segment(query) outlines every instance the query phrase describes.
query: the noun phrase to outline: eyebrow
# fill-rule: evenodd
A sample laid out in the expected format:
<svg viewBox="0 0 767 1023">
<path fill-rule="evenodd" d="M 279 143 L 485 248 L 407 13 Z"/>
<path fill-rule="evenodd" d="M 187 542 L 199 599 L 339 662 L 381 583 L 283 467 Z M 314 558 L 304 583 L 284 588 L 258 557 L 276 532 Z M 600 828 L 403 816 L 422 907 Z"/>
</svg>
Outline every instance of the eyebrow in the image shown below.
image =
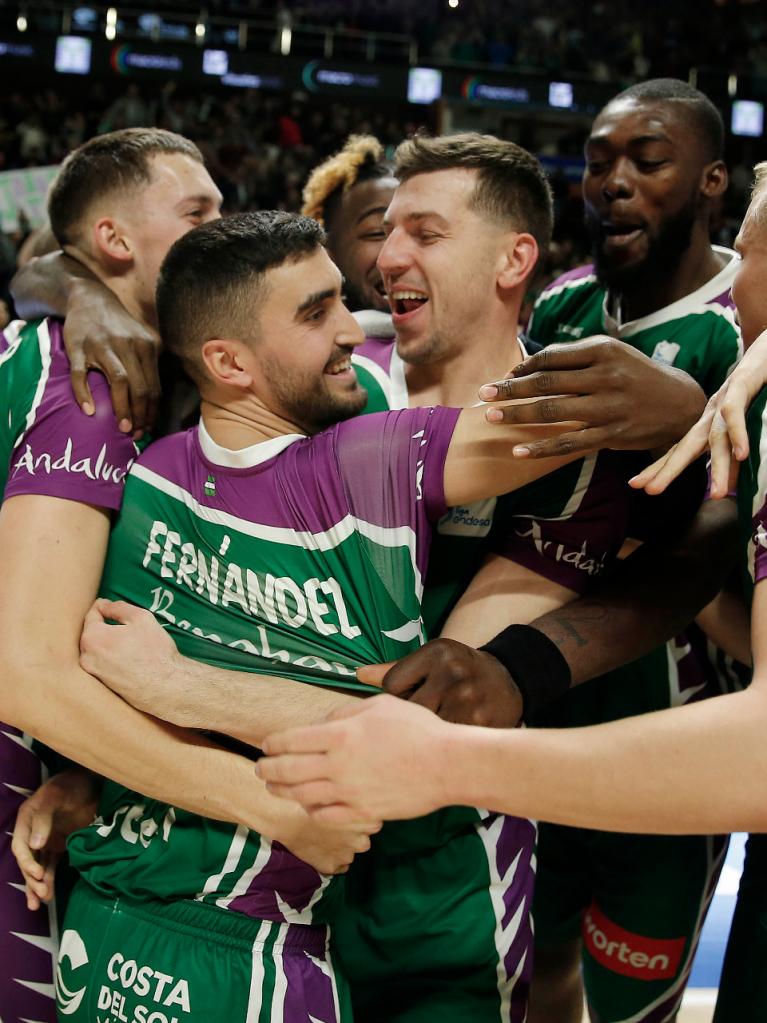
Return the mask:
<svg viewBox="0 0 767 1023">
<path fill-rule="evenodd" d="M 339 290 L 338 288 L 329 288 L 311 294 L 300 303 L 296 309 L 296 316 L 300 315 L 309 309 L 337 295 Z"/>
<path fill-rule="evenodd" d="M 403 219 L 407 222 L 417 222 L 432 218 L 444 225 L 448 224 L 445 218 L 435 211 L 424 211 L 422 212 L 414 212 L 406 214 Z M 386 218 L 385 215 L 384 221 L 387 225 L 391 225 L 391 220 Z"/>
<path fill-rule="evenodd" d="M 223 200 L 223 196 L 218 192 L 214 197 L 209 193 L 201 193 L 196 195 L 187 195 L 177 203 L 177 207 L 189 204 L 197 204 L 205 206 L 211 206 L 216 205 L 220 206 Z"/>
<path fill-rule="evenodd" d="M 656 142 L 668 143 L 672 140 L 666 135 L 662 133 L 648 133 L 643 135 L 632 137 L 629 141 L 629 145 L 639 145 Z M 608 137 L 596 134 L 589 137 L 586 142 L 586 145 L 593 144 L 600 144 L 605 145 L 610 144 Z"/>
<path fill-rule="evenodd" d="M 379 205 L 370 208 L 361 213 L 356 219 L 356 223 L 358 225 L 368 217 L 374 214 L 383 214 L 386 212 L 387 206 L 383 205 Z"/>
</svg>

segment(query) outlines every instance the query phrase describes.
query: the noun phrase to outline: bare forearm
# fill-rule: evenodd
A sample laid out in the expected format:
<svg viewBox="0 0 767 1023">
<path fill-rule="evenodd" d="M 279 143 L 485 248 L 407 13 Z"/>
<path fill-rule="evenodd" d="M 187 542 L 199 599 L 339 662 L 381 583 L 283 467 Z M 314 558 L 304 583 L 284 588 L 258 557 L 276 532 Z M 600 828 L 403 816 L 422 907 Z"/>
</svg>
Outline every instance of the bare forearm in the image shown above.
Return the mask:
<svg viewBox="0 0 767 1023">
<path fill-rule="evenodd" d="M 741 595 L 729 589 L 725 589 L 696 616 L 696 623 L 716 646 L 744 665 L 750 665 L 752 661 L 749 614 Z"/>
<path fill-rule="evenodd" d="M 22 318 L 31 319 L 47 315 L 65 317 L 67 310 L 67 304 L 73 285 L 82 280 L 94 280 L 93 276 L 84 266 L 62 252 L 55 252 L 28 263 L 17 272 L 10 285 L 17 311 Z"/>
<path fill-rule="evenodd" d="M 614 572 L 588 596 L 572 602 L 534 621 L 532 625 L 555 642 L 570 666 L 574 686 L 602 674 L 646 654 L 681 631 L 713 599 L 732 570 L 737 550 L 737 526 L 732 505 L 727 501 L 706 503 L 679 542 L 671 546 L 646 544 L 629 556 Z"/>
<path fill-rule="evenodd" d="M 333 710 L 353 704 L 360 696 L 349 692 L 340 692 L 299 682 L 286 678 L 231 671 L 215 667 L 180 656 L 173 663 L 169 690 L 174 693 L 173 699 L 155 711 L 178 725 L 193 728 L 202 728 L 232 736 L 257 747 L 265 736 L 275 731 L 303 724 L 309 724 L 325 719 Z"/>
<path fill-rule="evenodd" d="M 57 670 L 32 664 L 23 671 L 7 672 L 14 684 L 2 693 L 2 717 L 77 763 L 143 794 L 208 817 L 246 825 L 275 837 L 276 802 L 255 780 L 251 761 L 218 748 L 203 738 L 136 711 L 75 665 Z"/>
<path fill-rule="evenodd" d="M 767 773 L 763 750 L 764 729 L 767 722 L 767 701 L 764 693 L 748 690 L 693 705 L 588 728 L 506 732 L 465 728 L 452 748 L 451 763 L 460 765 L 450 783 L 451 792 L 463 803 L 567 825 L 618 831 L 679 834 L 711 833 L 767 829 L 767 809 L 763 796 Z"/>
</svg>

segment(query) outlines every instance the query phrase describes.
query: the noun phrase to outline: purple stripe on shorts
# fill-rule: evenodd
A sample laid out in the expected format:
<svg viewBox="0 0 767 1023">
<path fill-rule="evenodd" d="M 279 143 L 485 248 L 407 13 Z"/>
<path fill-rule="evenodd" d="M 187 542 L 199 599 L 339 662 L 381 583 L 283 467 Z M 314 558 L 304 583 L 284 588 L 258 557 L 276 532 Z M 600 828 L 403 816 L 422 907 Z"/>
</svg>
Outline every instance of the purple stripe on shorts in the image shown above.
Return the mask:
<svg viewBox="0 0 767 1023">
<path fill-rule="evenodd" d="M 283 957 L 282 963 L 287 985 L 283 1010 L 285 1023 L 305 1023 L 310 1017 L 325 1023 L 337 1023 L 340 1017 L 336 1010 L 333 988 L 332 968 L 324 948 L 315 953 L 297 951 Z"/>
<path fill-rule="evenodd" d="M 503 893 L 504 915 L 502 920 L 503 936 L 506 941 L 510 938 L 508 948 L 503 957 L 503 964 L 507 978 L 518 977 L 509 993 L 510 1004 L 508 1020 L 512 1023 L 522 1023 L 526 1017 L 533 962 L 533 932 L 531 910 L 534 881 L 533 857 L 536 837 L 536 827 L 528 820 L 506 816 L 500 817 L 494 815 L 478 826 L 488 829 L 500 827 L 495 844 L 495 864 L 498 875 L 506 881 Z M 510 936 L 505 932 L 518 915 L 514 933 Z"/>
<path fill-rule="evenodd" d="M 315 896 L 322 883 L 322 877 L 316 870 L 296 857 L 276 841 L 272 845 L 269 858 L 264 868 L 255 876 L 246 893 L 235 898 L 230 905 L 231 909 L 256 918 L 279 921 L 285 921 L 285 911 L 280 906 L 280 900 L 292 910 L 299 912 L 305 910 Z"/>
<path fill-rule="evenodd" d="M 24 1020 L 54 1023 L 56 1017 L 53 996 L 53 969 L 48 908 L 44 907 L 36 912 L 27 910 L 22 876 L 11 851 L 11 836 L 18 808 L 28 791 L 34 791 L 40 785 L 40 762 L 18 730 L 0 723 L 0 1019 L 5 1023 L 19 1023 Z"/>
</svg>

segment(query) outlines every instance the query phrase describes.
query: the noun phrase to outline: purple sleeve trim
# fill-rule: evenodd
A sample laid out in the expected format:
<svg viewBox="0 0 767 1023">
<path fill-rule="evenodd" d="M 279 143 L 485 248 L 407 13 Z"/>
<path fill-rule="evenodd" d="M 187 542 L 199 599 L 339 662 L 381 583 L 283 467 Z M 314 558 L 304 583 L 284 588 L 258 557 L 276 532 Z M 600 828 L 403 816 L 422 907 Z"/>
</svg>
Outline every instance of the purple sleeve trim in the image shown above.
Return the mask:
<svg viewBox="0 0 767 1023">
<path fill-rule="evenodd" d="M 425 428 L 425 438 L 427 445 L 428 457 L 423 460 L 422 490 L 427 519 L 430 523 L 434 524 L 447 513 L 444 483 L 445 464 L 450 444 L 462 409 L 443 407 L 434 407 L 425 410 L 429 415 Z"/>
<path fill-rule="evenodd" d="M 10 457 L 8 478 L 3 499 L 24 495 L 52 496 L 114 510 L 121 506 L 125 477 L 137 453 L 130 437 L 120 432 L 112 408 L 106 381 L 99 373 L 90 373 L 88 377 L 96 408 L 94 416 L 88 417 L 81 411 L 72 394 L 67 374 L 51 374 L 31 427 L 20 438 Z"/>
</svg>

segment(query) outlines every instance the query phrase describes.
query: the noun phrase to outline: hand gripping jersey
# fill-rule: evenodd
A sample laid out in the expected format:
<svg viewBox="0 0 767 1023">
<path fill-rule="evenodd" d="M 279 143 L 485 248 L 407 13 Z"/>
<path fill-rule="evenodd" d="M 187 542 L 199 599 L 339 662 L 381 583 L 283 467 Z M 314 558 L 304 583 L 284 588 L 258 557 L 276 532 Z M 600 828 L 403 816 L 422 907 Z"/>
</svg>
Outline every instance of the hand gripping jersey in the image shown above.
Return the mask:
<svg viewBox="0 0 767 1023">
<path fill-rule="evenodd" d="M 544 825 L 540 826 L 539 878 L 535 899 L 536 940 L 546 945 L 568 941 L 581 934 L 584 944 L 584 979 L 590 1005 L 601 1018 L 639 1022 L 671 1018 L 681 1001 L 705 915 L 726 850 L 726 840 L 717 835 L 689 838 L 621 835 Z M 606 334 L 627 342 L 651 358 L 690 373 L 710 396 L 722 383 L 742 350 L 729 292 L 738 262 L 728 249 L 716 249 L 729 260 L 721 271 L 697 291 L 641 319 L 626 323 L 589 266 L 562 275 L 540 295 L 528 328 L 532 341 L 544 345 Z M 737 666 L 709 643 L 699 631 L 692 628 L 652 654 L 579 687 L 541 715 L 536 724 L 557 727 L 588 725 L 682 704 L 716 694 L 738 678 Z M 668 950 L 666 969 L 630 969 L 606 951 L 619 933 L 630 947 L 648 951 L 648 963 L 665 964 Z"/>
<path fill-rule="evenodd" d="M 285 436 L 234 453 L 217 446 L 202 427 L 156 442 L 134 466 L 128 480 L 123 511 L 111 537 L 102 593 L 151 609 L 170 632 L 182 652 L 204 662 L 249 671 L 265 671 L 316 684 L 362 689 L 354 675 L 356 665 L 394 659 L 417 647 L 423 639 L 420 600 L 433 522 L 444 513 L 443 466 L 458 412 L 446 409 L 417 409 L 343 423 L 315 437 Z M 312 924 L 328 920 L 339 883 L 316 873 L 277 844 L 245 829 L 202 819 L 108 783 L 97 824 L 76 834 L 70 842 L 71 858 L 91 886 L 106 895 L 172 900 L 192 899 L 266 920 Z"/>
<path fill-rule="evenodd" d="M 13 322 L 0 337 L 0 493 L 2 500 L 21 495 L 36 495 L 73 500 L 111 510 L 120 507 L 124 478 L 136 452 L 130 438 L 119 432 L 112 412 L 105 380 L 95 372 L 88 377 L 96 405 L 96 414 L 89 418 L 82 413 L 72 395 L 61 324 L 51 319 L 27 323 Z M 0 725 L 0 942 L 0 1018 L 6 1023 L 17 1023 L 20 1019 L 54 1020 L 51 934 L 55 937 L 55 906 L 52 921 L 46 908 L 31 914 L 26 908 L 22 878 L 9 847 L 18 804 L 40 785 L 44 771 L 30 738 L 9 725 Z"/>
</svg>

